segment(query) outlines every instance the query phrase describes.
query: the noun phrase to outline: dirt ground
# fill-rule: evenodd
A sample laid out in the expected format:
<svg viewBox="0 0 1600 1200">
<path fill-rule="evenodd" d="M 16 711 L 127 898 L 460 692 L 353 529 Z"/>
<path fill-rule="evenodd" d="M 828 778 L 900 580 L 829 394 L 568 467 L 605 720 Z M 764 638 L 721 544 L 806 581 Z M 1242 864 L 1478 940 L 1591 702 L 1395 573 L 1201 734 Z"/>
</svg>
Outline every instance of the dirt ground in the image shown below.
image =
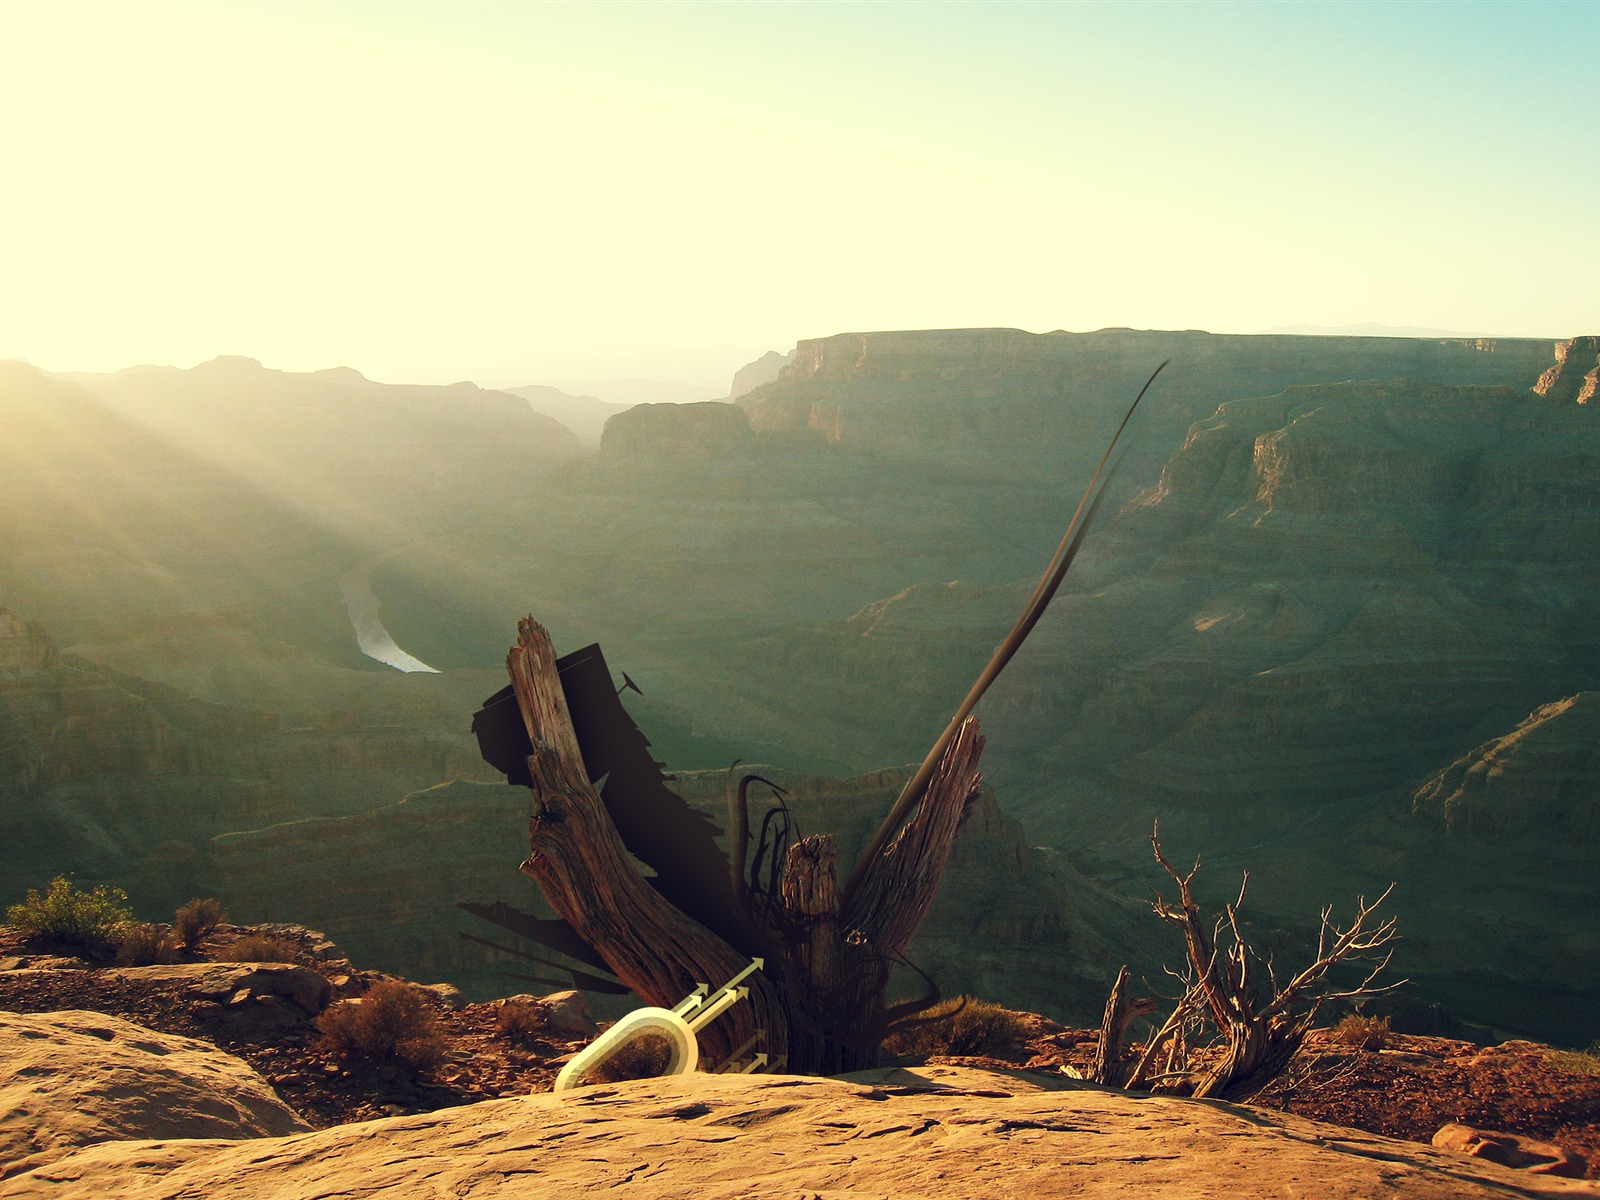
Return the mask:
<svg viewBox="0 0 1600 1200">
<path fill-rule="evenodd" d="M 0 1009 L 35 1012 L 73 1008 L 109 1013 L 155 1029 L 209 1041 L 251 1063 L 308 1122 L 319 1127 L 550 1089 L 562 1064 L 587 1043 L 550 1030 L 514 1043 L 498 1032 L 499 1002 L 451 1007 L 441 998 L 435 1016 L 448 1048 L 438 1065 L 423 1071 L 342 1064 L 325 1045 L 313 1020 L 290 1005 L 257 1006 L 244 1012 L 188 999 L 179 986 L 131 983 L 82 960 L 40 961 L 40 954 L 0 926 Z M 1370 1050 L 1339 1044 L 1328 1031 L 1315 1031 L 1280 1081 L 1253 1100 L 1256 1105 L 1372 1132 L 1426 1143 L 1443 1124 L 1457 1122 L 1552 1143 L 1586 1158 L 1589 1178 L 1600 1178 L 1600 1061 L 1520 1040 L 1489 1047 L 1437 1037 L 1387 1035 L 1382 1048 Z M 253 932 L 288 938 L 300 947 L 299 959 L 333 981 L 336 997 L 357 996 L 386 976 L 358 969 L 343 958 L 332 957 L 320 935 L 287 925 L 251 930 L 225 925 L 187 956 L 191 961 L 228 957 L 230 945 Z M 929 1061 L 1046 1070 L 1088 1067 L 1097 1031 L 1067 1028 L 1034 1014 L 1023 1014 L 1031 1035 L 1026 1049 L 1009 1061 L 939 1056 Z M 57 969 L 13 971 L 5 968 L 40 966 Z"/>
</svg>

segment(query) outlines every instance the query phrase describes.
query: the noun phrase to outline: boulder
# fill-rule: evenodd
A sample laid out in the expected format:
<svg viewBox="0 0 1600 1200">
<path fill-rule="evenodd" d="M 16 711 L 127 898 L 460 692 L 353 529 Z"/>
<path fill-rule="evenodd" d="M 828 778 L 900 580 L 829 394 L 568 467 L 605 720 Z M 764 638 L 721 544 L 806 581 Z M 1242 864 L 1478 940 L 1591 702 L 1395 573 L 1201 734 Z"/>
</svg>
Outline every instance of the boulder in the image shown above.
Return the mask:
<svg viewBox="0 0 1600 1200">
<path fill-rule="evenodd" d="M 1573 1178 L 1583 1178 L 1587 1165 L 1585 1159 L 1556 1145 L 1509 1133 L 1482 1130 L 1464 1124 L 1452 1122 L 1440 1128 L 1430 1141 L 1434 1147 L 1536 1174 L 1545 1174 Z"/>
<path fill-rule="evenodd" d="M 309 1126 L 280 1100 L 269 1084 L 246 1063 L 205 1042 L 156 1032 L 112 1016 L 79 1010 L 29 1014 L 0 1011 L 0 1177 L 42 1165 L 87 1144 L 115 1139 L 239 1139 L 283 1135 L 307 1130 Z"/>
<path fill-rule="evenodd" d="M 533 1001 L 545 1013 L 548 1026 L 552 1029 L 579 1038 L 593 1037 L 599 1032 L 596 1022 L 591 1018 L 585 996 L 581 991 L 565 990 L 537 998 Z"/>
</svg>

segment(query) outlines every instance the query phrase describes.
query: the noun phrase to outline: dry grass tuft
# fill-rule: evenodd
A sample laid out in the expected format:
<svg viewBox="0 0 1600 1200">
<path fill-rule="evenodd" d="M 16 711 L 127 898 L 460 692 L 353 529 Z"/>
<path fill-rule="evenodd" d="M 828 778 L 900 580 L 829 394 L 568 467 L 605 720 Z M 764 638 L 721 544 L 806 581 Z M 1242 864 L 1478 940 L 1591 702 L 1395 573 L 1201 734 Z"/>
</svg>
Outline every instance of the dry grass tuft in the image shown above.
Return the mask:
<svg viewBox="0 0 1600 1200">
<path fill-rule="evenodd" d="M 220 904 L 213 898 L 194 898 L 176 910 L 174 925 L 174 932 L 185 949 L 192 949 L 219 925 L 225 918 Z"/>
<path fill-rule="evenodd" d="M 1390 1029 L 1389 1017 L 1377 1017 L 1351 1013 L 1345 1017 L 1332 1028 L 1333 1041 L 1363 1050 L 1374 1051 L 1382 1049 L 1387 1045 Z"/>
<path fill-rule="evenodd" d="M 1579 1074 L 1600 1076 L 1600 1040 L 1589 1046 L 1587 1050 L 1553 1050 L 1548 1053 L 1547 1057 L 1552 1064 L 1562 1070 Z"/>
<path fill-rule="evenodd" d="M 586 1072 L 584 1078 L 585 1083 L 615 1082 L 658 1077 L 665 1073 L 672 1060 L 672 1046 L 665 1036 L 655 1033 L 644 1033 L 628 1042 L 619 1050 L 604 1061 Z"/>
<path fill-rule="evenodd" d="M 434 1066 L 444 1057 L 448 1045 L 434 1013 L 417 989 L 395 979 L 378 983 L 359 1000 L 341 1002 L 328 1009 L 317 1021 L 324 1048 L 341 1061 L 369 1063 L 375 1065 L 398 1064 L 418 1071 Z"/>
<path fill-rule="evenodd" d="M 977 1056 L 1008 1060 L 1024 1059 L 1029 1055 L 1027 1027 L 1016 1014 L 997 1005 L 964 996 L 935 1005 L 924 1016 L 933 1020 L 893 1034 L 885 1041 L 885 1048 L 898 1055 L 915 1058 L 934 1056 Z"/>
<path fill-rule="evenodd" d="M 119 966 L 143 966 L 174 963 L 178 960 L 179 945 L 173 933 L 159 925 L 140 923 L 129 923 L 121 927 L 121 934 L 115 957 L 115 963 Z"/>
<path fill-rule="evenodd" d="M 532 1044 L 544 1033 L 547 1025 L 547 1014 L 538 1006 L 522 1001 L 509 1001 L 500 1005 L 496 1015 L 496 1036 L 520 1047 Z"/>
<path fill-rule="evenodd" d="M 255 934 L 246 936 L 218 950 L 215 956 L 218 961 L 245 962 L 277 962 L 304 965 L 305 954 L 301 946 L 293 940 L 288 938 Z"/>
</svg>

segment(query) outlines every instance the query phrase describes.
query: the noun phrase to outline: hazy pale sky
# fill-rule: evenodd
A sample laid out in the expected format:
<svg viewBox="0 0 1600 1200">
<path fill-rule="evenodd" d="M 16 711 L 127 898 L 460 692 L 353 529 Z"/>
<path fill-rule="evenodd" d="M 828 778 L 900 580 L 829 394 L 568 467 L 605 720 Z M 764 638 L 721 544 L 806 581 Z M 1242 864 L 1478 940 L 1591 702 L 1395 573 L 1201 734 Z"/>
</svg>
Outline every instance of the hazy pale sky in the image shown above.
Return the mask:
<svg viewBox="0 0 1600 1200">
<path fill-rule="evenodd" d="M 798 339 L 852 330 L 977 326 L 1086 330 L 1112 325 L 1247 332 L 1280 325 L 1371 322 L 1550 337 L 1599 332 L 1600 5 L 1587 3 L 1135 3 L 43 4 L 0 2 L 0 353 L 55 370 L 108 370 L 146 361 L 186 366 L 228 352 L 294 371 L 346 364 L 384 381 L 511 384 L 628 374 L 722 385 L 740 362 Z"/>
</svg>

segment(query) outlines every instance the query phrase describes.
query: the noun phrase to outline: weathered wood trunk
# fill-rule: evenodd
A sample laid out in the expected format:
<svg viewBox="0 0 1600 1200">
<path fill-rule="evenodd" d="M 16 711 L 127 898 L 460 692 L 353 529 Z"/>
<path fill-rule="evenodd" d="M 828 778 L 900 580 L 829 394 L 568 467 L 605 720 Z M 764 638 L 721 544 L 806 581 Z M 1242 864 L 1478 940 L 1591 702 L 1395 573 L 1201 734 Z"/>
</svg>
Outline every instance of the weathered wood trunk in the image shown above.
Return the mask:
<svg viewBox="0 0 1600 1200">
<path fill-rule="evenodd" d="M 871 1065 L 877 1056 L 873 1034 L 885 1007 L 882 983 L 927 913 L 961 822 L 979 793 L 977 765 L 984 741 L 970 717 L 950 744 L 914 816 L 862 871 L 860 888 L 842 912 L 832 836 L 808 837 L 791 848 L 782 881 L 784 959 L 746 978 L 751 993 L 699 1031 L 702 1061 L 713 1070 L 739 1051 L 743 1062 L 758 1051 L 795 1073 L 825 1074 Z M 538 882 L 554 909 L 601 954 L 619 980 L 647 1004 L 672 1008 L 702 982 L 716 989 L 748 965 L 745 956 L 663 899 L 638 875 L 598 793 L 588 780 L 556 670 L 556 656 L 545 628 L 529 616 L 519 623 L 518 640 L 508 656 L 508 671 L 534 750 L 528 761 L 536 803 L 530 826 L 530 854 L 520 868 Z"/>
<path fill-rule="evenodd" d="M 1131 1021 L 1155 1011 L 1155 1002 L 1148 998 L 1133 998 L 1130 994 L 1131 972 L 1125 964 L 1119 972 L 1105 1006 L 1095 1058 L 1091 1068 L 1090 1078 L 1093 1082 L 1114 1087 L 1126 1087 L 1138 1062 L 1125 1046 L 1126 1033 Z"/>
</svg>

